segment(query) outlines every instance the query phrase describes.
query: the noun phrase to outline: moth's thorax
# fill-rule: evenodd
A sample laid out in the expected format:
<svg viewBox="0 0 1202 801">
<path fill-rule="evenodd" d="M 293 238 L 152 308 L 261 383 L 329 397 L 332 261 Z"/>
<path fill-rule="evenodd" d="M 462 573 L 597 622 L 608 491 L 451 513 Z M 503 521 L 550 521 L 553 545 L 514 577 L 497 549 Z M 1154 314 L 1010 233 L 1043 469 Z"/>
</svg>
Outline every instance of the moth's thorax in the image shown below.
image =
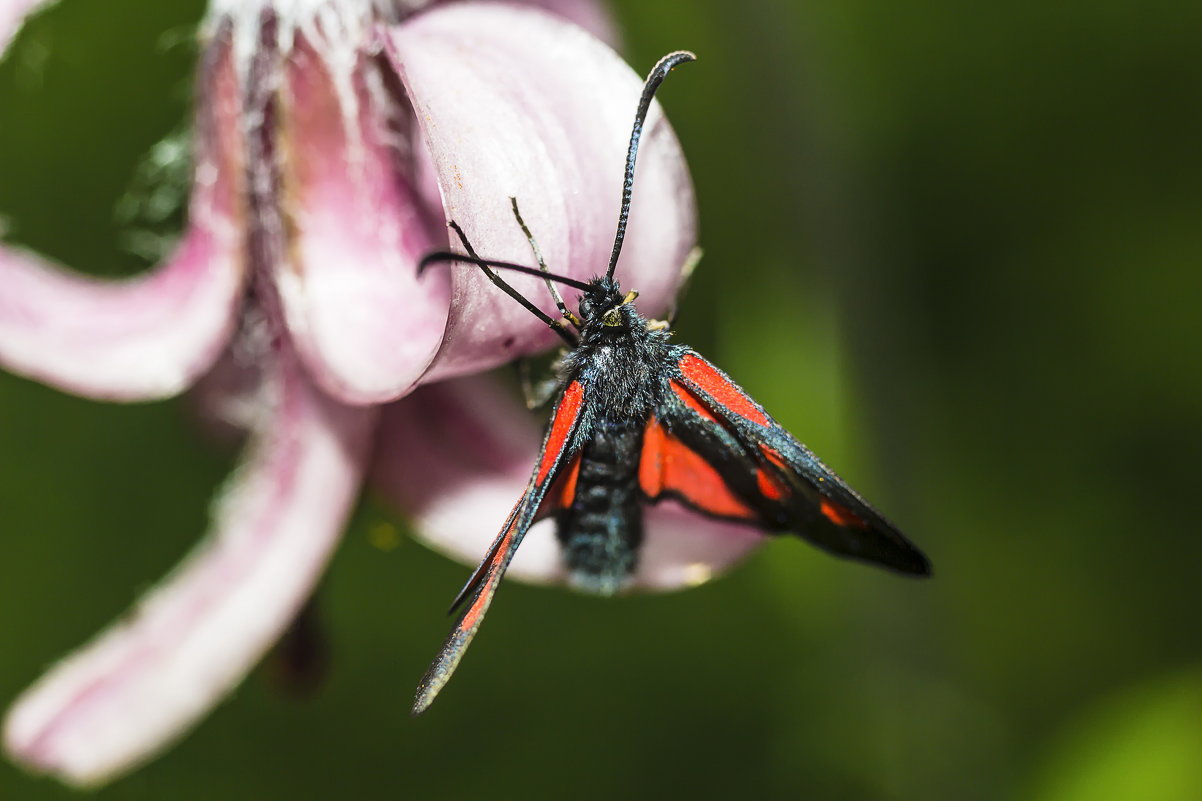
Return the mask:
<svg viewBox="0 0 1202 801">
<path fill-rule="evenodd" d="M 601 311 L 586 319 L 581 329 L 580 344 L 564 359 L 565 378 L 580 380 L 590 398 L 589 408 L 599 418 L 646 420 L 666 389 L 666 362 L 672 357 L 668 331 L 647 329 L 647 322 L 630 303 L 615 307 L 620 319 L 620 325 L 606 325 L 601 319 Z"/>
</svg>

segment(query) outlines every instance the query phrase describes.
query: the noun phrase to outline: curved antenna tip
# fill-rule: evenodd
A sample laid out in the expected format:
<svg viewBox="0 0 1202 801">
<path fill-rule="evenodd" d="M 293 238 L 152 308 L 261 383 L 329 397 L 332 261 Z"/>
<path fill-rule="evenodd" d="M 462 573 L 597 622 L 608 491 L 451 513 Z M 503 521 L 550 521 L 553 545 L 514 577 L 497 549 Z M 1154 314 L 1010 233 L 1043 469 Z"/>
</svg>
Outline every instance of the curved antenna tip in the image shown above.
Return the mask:
<svg viewBox="0 0 1202 801">
<path fill-rule="evenodd" d="M 696 55 L 690 51 L 679 50 L 669 53 L 660 59 L 652 69 L 645 80 L 631 132 L 628 149 L 617 228 L 613 246 L 606 274 L 607 279 L 613 277 L 621 251 L 628 221 L 633 187 L 635 166 L 643 127 L 653 98 L 658 88 L 670 71 L 680 64 L 696 60 Z"/>
<path fill-rule="evenodd" d="M 666 54 L 657 65 L 657 67 L 671 63 L 666 69 L 671 69 L 682 63 L 694 61 L 698 60 L 696 54 L 691 51 L 685 50 L 679 50 Z M 652 72 L 656 71 L 653 68 Z"/>
</svg>

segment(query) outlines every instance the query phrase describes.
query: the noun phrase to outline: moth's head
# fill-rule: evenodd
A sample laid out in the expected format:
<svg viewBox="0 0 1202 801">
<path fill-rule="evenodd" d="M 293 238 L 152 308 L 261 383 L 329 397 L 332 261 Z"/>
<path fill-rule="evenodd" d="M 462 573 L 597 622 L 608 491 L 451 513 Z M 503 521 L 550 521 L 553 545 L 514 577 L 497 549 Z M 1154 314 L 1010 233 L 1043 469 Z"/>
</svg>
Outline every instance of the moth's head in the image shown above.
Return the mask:
<svg viewBox="0 0 1202 801">
<path fill-rule="evenodd" d="M 627 330 L 637 321 L 637 314 L 631 302 L 639 295 L 634 291 L 623 294 L 617 280 L 609 277 L 602 277 L 594 280 L 589 291 L 581 296 L 579 304 L 579 314 L 586 325 L 593 324 L 603 333 L 615 333 Z"/>
</svg>

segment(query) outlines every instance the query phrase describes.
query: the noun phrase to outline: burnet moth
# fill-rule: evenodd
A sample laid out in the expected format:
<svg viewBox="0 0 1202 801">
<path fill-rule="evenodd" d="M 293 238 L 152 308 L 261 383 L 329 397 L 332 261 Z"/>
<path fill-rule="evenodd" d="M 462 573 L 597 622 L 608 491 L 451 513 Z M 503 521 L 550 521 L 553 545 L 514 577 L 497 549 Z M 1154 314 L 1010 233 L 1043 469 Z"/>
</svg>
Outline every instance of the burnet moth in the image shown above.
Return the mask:
<svg viewBox="0 0 1202 801">
<path fill-rule="evenodd" d="M 623 292 L 614 276 L 628 220 L 636 159 L 644 121 L 656 90 L 673 67 L 696 58 L 682 50 L 661 58 L 645 80 L 630 138 L 616 235 L 606 274 L 585 283 L 549 272 L 514 200 L 513 211 L 539 262 L 538 268 L 480 258 L 456 223 L 450 223 L 468 255 L 440 251 L 426 255 L 418 269 L 433 263 L 465 262 L 477 265 L 491 281 L 555 330 L 569 346 L 561 362 L 557 398 L 530 481 L 484 558 L 453 602 L 451 611 L 462 609 L 451 633 L 418 687 L 413 714 L 423 713 L 449 679 L 477 631 L 509 563 L 534 521 L 554 517 L 564 562 L 576 587 L 608 596 L 620 590 L 633 573 L 643 535 L 643 507 L 670 498 L 702 515 L 748 524 L 769 533 L 791 532 L 836 555 L 864 561 L 917 577 L 931 574 L 926 556 L 721 371 L 687 346 L 671 343 L 668 323 L 641 317 L 633 303 L 637 292 Z M 552 319 L 503 280 L 497 268 L 544 277 L 562 316 Z M 578 312 L 571 313 L 556 288 L 557 283 L 580 291 Z"/>
</svg>

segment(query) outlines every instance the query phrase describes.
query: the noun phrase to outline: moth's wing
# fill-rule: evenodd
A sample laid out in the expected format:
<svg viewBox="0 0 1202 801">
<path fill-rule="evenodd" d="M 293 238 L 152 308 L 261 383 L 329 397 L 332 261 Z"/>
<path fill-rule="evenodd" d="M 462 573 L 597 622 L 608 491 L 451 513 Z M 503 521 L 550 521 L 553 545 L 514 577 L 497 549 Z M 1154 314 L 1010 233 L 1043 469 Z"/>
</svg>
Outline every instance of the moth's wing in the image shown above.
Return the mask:
<svg viewBox="0 0 1202 801">
<path fill-rule="evenodd" d="M 576 462 L 581 443 L 586 439 L 583 385 L 573 380 L 561 393 L 546 431 L 540 456 L 524 494 L 512 510 L 497 538 L 452 605 L 452 610 L 463 606 L 450 635 L 419 684 L 412 714 L 418 715 L 427 708 L 451 676 L 475 634 L 503 575 L 522 540 L 537 517 L 549 490 L 569 465 Z"/>
<path fill-rule="evenodd" d="M 833 554 L 870 562 L 907 574 L 929 575 L 931 565 L 923 553 L 811 452 L 782 427 L 724 373 L 692 351 L 682 350 L 669 384 L 671 390 L 647 426 L 640 467 L 640 487 L 650 500 L 671 496 L 704 515 L 746 523 L 772 531 L 792 531 Z"/>
</svg>

